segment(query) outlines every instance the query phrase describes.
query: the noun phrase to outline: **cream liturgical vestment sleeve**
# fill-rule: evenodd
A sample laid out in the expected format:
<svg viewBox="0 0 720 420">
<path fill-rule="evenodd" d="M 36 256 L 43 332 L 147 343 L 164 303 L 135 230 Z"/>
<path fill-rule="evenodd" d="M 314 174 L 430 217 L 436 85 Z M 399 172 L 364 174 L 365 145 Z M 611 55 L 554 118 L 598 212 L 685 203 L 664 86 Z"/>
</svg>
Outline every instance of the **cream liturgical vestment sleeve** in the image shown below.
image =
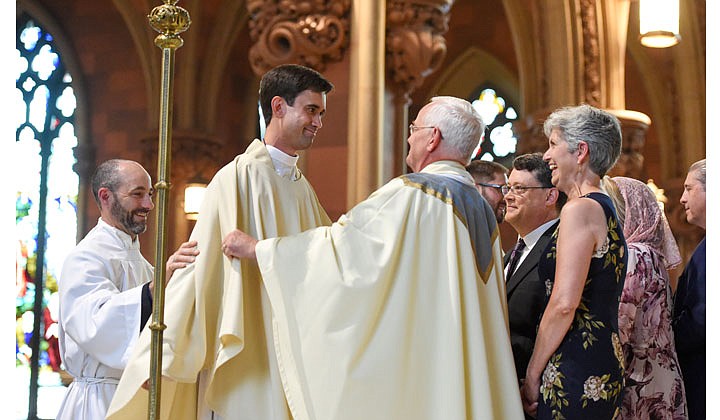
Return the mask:
<svg viewBox="0 0 720 420">
<path fill-rule="evenodd" d="M 431 164 L 420 173 L 401 176 L 382 187 L 331 226 L 318 228 L 295 236 L 260 241 L 256 248 L 258 262 L 272 307 L 278 360 L 290 408 L 295 420 L 399 420 L 524 419 L 509 338 L 500 238 L 492 211 L 473 186 L 470 176 L 459 163 L 443 161 Z"/>
<path fill-rule="evenodd" d="M 221 253 L 221 240 L 236 227 L 260 239 L 292 234 L 331 223 L 304 175 L 295 180 L 279 176 L 274 170 L 270 156 L 262 142 L 255 140 L 244 153 L 220 170 L 208 186 L 197 223 L 190 238 L 197 241 L 200 253 L 193 264 L 175 272 L 167 287 L 164 317 L 167 328 L 164 332 L 162 365 L 161 416 L 165 419 L 193 419 L 211 415 L 210 409 L 225 419 L 288 419 L 289 414 L 274 354 L 270 310 L 256 262 L 248 260 L 229 259 Z M 147 417 L 148 392 L 140 387 L 149 376 L 151 333 L 146 327 L 140 337 L 122 377 L 109 410 L 109 419 L 141 419 Z"/>
</svg>

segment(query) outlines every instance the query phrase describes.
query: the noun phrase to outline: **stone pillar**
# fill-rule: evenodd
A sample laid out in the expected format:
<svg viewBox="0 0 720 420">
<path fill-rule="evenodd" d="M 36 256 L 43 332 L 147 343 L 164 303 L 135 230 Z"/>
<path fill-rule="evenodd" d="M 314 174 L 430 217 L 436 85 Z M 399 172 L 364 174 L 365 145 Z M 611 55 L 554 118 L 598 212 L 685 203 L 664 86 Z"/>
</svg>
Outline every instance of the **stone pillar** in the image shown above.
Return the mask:
<svg viewBox="0 0 720 420">
<path fill-rule="evenodd" d="M 219 168 L 219 162 L 224 162 L 220 155 L 222 146 L 216 139 L 202 133 L 176 130 L 173 134 L 172 151 L 173 166 L 169 178 L 171 186 L 168 207 L 168 236 L 166 240 L 166 255 L 171 255 L 181 243 L 188 239 L 195 223 L 187 219 L 184 212 L 184 189 L 190 181 L 200 178 L 208 183 Z M 141 140 L 144 149 L 143 156 L 143 165 L 155 180 L 157 160 L 157 135 L 149 135 Z M 154 225 L 149 224 L 148 229 L 154 229 Z"/>
<path fill-rule="evenodd" d="M 445 57 L 447 49 L 443 34 L 448 31 L 449 13 L 455 0 L 388 0 L 387 9 L 387 22 L 386 63 L 389 82 L 389 94 L 388 103 L 392 110 L 392 120 L 387 129 L 387 136 L 392 139 L 392 158 L 385 159 L 385 164 L 392 169 L 394 176 L 406 172 L 405 158 L 407 151 L 408 109 L 411 103 L 410 94 L 432 73 L 439 67 Z"/>
<path fill-rule="evenodd" d="M 385 36 L 385 1 L 353 1 L 352 28 L 350 56 L 349 110 L 348 133 L 348 158 L 347 203 L 348 209 L 368 197 L 373 191 L 383 184 L 387 174 L 382 162 L 387 152 L 385 145 L 383 127 L 385 82 L 384 78 L 385 68 L 384 52 Z"/>
<path fill-rule="evenodd" d="M 76 159 L 73 169 L 79 176 L 79 183 L 77 215 L 78 225 L 76 241 L 78 242 L 85 236 L 89 229 L 88 222 L 95 219 L 87 216 L 97 214 L 99 218 L 99 212 L 93 198 L 87 198 L 92 196 L 91 185 L 91 179 L 96 166 L 95 147 L 88 142 L 79 144 L 74 148 L 73 152 Z"/>
<path fill-rule="evenodd" d="M 623 140 L 621 155 L 613 168 L 607 173 L 611 176 L 623 176 L 638 179 L 643 181 L 647 181 L 647 176 L 644 166 L 644 148 L 647 131 L 651 123 L 650 118 L 645 114 L 637 111 L 621 110 L 608 110 L 618 117 L 621 124 Z"/>
</svg>

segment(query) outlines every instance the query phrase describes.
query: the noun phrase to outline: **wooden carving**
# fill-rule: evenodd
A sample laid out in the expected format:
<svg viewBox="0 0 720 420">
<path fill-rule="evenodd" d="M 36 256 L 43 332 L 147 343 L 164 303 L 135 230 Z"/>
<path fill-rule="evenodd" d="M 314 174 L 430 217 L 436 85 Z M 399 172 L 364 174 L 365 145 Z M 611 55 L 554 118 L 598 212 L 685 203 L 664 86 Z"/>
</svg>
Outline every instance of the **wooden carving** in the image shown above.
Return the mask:
<svg viewBox="0 0 720 420">
<path fill-rule="evenodd" d="M 340 61 L 349 43 L 349 24 L 350 0 L 309 0 L 301 1 L 279 0 L 247 0 L 247 6 L 250 17 L 249 26 L 251 39 L 254 43 L 249 52 L 250 65 L 257 75 L 261 75 L 279 64 L 294 63 L 304 65 L 321 71 L 325 68 L 328 61 Z"/>
<path fill-rule="evenodd" d="M 408 96 L 416 88 L 421 85 L 426 77 L 438 68 L 445 57 L 447 49 L 443 34 L 448 30 L 449 11 L 454 0 L 417 0 L 413 1 L 389 0 L 387 6 L 387 16 L 386 63 L 389 81 L 393 89 Z"/>
</svg>

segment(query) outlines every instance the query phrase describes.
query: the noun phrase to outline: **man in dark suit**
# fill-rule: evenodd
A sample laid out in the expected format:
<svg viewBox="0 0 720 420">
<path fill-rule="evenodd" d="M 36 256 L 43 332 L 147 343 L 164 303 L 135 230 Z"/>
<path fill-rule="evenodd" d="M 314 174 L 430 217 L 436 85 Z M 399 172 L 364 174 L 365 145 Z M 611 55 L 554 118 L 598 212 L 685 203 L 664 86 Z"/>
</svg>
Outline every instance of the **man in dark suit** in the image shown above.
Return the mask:
<svg viewBox="0 0 720 420">
<path fill-rule="evenodd" d="M 689 420 L 700 420 L 706 418 L 706 255 L 705 237 L 704 237 L 695 250 L 679 279 L 674 304 L 672 322 L 677 353 L 686 391 Z M 684 208 L 688 222 L 706 230 L 706 161 L 704 159 L 693 164 L 689 169 L 684 185 L 684 191 L 680 201 Z"/>
<path fill-rule="evenodd" d="M 559 222 L 560 209 L 568 198 L 551 184 L 551 170 L 540 153 L 519 155 L 515 158 L 508 182 L 509 190 L 505 198 L 507 207 L 505 219 L 518 233 L 518 244 L 505 255 L 506 285 L 512 350 L 519 381 L 524 378 L 528 363 L 533 350 L 537 333 L 537 328 L 546 304 L 546 285 L 538 274 L 538 263 Z"/>
</svg>

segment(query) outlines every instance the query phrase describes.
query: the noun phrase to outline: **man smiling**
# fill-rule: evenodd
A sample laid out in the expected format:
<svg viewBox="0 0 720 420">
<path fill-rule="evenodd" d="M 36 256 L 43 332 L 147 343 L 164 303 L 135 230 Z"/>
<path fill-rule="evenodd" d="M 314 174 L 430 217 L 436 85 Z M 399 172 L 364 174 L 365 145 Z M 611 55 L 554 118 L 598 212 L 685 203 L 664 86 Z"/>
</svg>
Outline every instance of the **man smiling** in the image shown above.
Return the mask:
<svg viewBox="0 0 720 420">
<path fill-rule="evenodd" d="M 559 213 L 567 198 L 564 194 L 552 186 L 550 169 L 540 153 L 518 155 L 514 160 L 508 183 L 509 190 L 505 197 L 507 204 L 506 221 L 518 232 L 518 243 L 511 252 L 505 255 L 505 263 L 509 320 L 512 349 L 519 381 L 523 379 L 526 369 L 534 348 L 538 324 L 544 310 L 546 301 L 546 287 L 538 272 L 539 261 L 559 222 Z"/>
<path fill-rule="evenodd" d="M 334 86 L 316 71 L 300 65 L 280 65 L 266 73 L 260 82 L 259 99 L 267 128 L 263 138 L 253 140 L 245 151 L 219 170 L 208 186 L 197 222 L 190 238 L 198 242 L 200 255 L 194 265 L 178 272 L 167 289 L 165 311 L 167 328 L 164 332 L 162 401 L 164 419 L 237 419 L 241 418 L 287 420 L 292 418 L 284 393 L 280 370 L 274 354 L 272 309 L 261 283 L 257 265 L 246 261 L 241 264 L 224 257 L 221 242 L 224 236 L 233 237 L 242 229 L 262 238 L 294 234 L 331 223 L 328 216 L 318 201 L 313 188 L 297 166 L 298 152 L 310 148 L 322 123 L 326 108 L 326 95 Z M 146 414 L 148 393 L 141 389 L 148 376 L 151 347 L 150 333 L 145 331 L 141 337 L 124 373 L 108 413 L 110 419 L 143 418 Z"/>
<path fill-rule="evenodd" d="M 58 283 L 60 301 L 59 338 L 60 352 L 65 368 L 74 378 L 56 418 L 78 420 L 103 418 L 114 392 L 121 374 L 139 334 L 151 314 L 154 283 L 152 265 L 141 255 L 138 235 L 146 231 L 149 212 L 154 208 L 150 176 L 142 166 L 134 161 L 115 159 L 100 164 L 91 180 L 92 191 L 101 215 L 97 225 L 70 253 L 64 263 Z M 185 243 L 167 262 L 167 279 L 176 268 L 180 268 L 193 261 L 196 254 L 193 243 Z"/>
</svg>

